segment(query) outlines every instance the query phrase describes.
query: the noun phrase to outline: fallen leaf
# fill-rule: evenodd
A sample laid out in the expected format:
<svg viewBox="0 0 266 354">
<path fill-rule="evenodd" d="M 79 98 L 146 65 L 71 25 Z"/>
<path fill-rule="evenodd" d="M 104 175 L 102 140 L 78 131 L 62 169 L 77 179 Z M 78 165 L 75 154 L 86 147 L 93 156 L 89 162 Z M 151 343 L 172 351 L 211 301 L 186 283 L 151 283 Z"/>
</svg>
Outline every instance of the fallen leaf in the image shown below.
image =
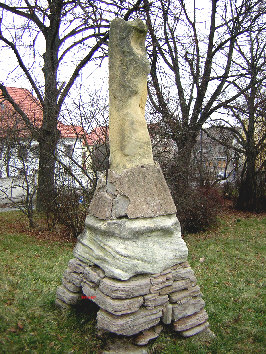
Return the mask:
<svg viewBox="0 0 266 354">
<path fill-rule="evenodd" d="M 14 333 L 18 331 L 16 329 L 12 327 L 12 328 L 7 329 L 8 332 L 11 332 Z"/>
<path fill-rule="evenodd" d="M 22 330 L 24 327 L 21 322 L 18 322 L 17 325 L 20 330 Z"/>
</svg>

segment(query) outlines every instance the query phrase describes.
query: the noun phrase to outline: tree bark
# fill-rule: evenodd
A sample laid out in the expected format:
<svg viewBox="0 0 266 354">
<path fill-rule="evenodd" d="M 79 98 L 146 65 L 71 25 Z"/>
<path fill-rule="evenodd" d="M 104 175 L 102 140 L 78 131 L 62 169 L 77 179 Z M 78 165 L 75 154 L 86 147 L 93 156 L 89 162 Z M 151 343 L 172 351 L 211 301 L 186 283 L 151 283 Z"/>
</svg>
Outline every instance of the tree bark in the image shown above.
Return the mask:
<svg viewBox="0 0 266 354">
<path fill-rule="evenodd" d="M 45 84 L 45 95 L 43 103 L 43 122 L 40 130 L 39 147 L 40 149 L 39 164 L 38 187 L 37 192 L 37 211 L 48 211 L 52 208 L 55 197 L 55 185 L 54 180 L 56 159 L 55 156 L 57 143 L 60 135 L 57 129 L 57 125 L 59 113 L 58 98 L 57 80 L 58 62 L 59 40 L 59 29 L 60 25 L 62 4 L 60 6 L 60 2 L 56 2 L 55 6 L 51 6 L 50 26 L 44 33 L 46 41 L 46 51 L 44 55 L 44 64 L 43 69 Z"/>
</svg>

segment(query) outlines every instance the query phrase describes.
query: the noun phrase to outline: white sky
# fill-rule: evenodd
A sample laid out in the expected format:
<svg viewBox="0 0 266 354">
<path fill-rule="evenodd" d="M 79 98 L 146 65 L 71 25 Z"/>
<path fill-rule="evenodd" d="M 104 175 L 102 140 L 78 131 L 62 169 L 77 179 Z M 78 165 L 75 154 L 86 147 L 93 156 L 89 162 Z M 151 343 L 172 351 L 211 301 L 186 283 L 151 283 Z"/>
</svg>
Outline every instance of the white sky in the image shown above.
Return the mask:
<svg viewBox="0 0 266 354">
<path fill-rule="evenodd" d="M 108 60 L 106 57 L 102 62 L 100 69 L 99 67 L 90 62 L 82 71 L 80 76 L 76 81 L 70 92 L 70 98 L 78 101 L 82 90 L 83 102 L 90 102 L 90 94 L 93 94 L 95 88 L 97 88 L 105 98 L 108 94 Z M 4 83 L 7 86 L 23 87 L 32 91 L 31 86 L 25 76 L 21 75 L 21 71 L 18 66 L 17 61 L 13 53 L 10 49 L 2 49 L 0 59 L 0 81 Z M 209 18 L 207 14 L 210 10 L 211 6 L 211 0 L 195 0 L 196 10 L 196 20 L 198 24 L 202 24 L 201 31 L 208 30 L 208 23 L 205 21 Z M 23 60 L 28 63 L 28 67 L 32 66 L 30 71 L 34 77 L 35 74 L 38 81 L 44 80 L 41 69 L 42 65 L 42 57 L 36 52 L 35 58 L 33 51 L 29 54 L 27 50 L 23 56 Z M 77 52 L 76 52 L 70 57 L 66 58 L 67 60 L 64 64 L 59 72 L 58 78 L 60 82 L 67 80 L 72 72 L 76 64 Z M 43 54 L 45 50 L 42 34 L 37 37 L 36 44 L 39 53 Z M 190 0 L 188 3 L 190 7 L 189 10 L 193 18 L 193 12 L 194 2 Z M 16 25 L 18 16 L 14 16 Z M 84 50 L 79 58 L 84 57 Z M 28 38 L 31 43 L 34 38 Z M 13 16 L 9 14 L 10 18 L 9 20 L 13 18 Z"/>
</svg>

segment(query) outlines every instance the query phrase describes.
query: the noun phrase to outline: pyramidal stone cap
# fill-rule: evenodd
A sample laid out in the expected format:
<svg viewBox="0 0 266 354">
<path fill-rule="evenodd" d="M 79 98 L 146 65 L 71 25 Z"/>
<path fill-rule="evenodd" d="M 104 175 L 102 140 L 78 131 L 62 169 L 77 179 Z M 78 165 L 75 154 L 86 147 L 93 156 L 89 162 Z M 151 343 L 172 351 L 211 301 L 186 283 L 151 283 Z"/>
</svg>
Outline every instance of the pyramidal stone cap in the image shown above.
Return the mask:
<svg viewBox="0 0 266 354">
<path fill-rule="evenodd" d="M 105 220 L 126 217 L 130 219 L 141 218 L 148 218 L 166 215 L 171 215 L 176 213 L 176 208 L 160 167 L 157 165 L 145 165 L 123 170 L 119 172 L 109 170 L 108 175 L 107 184 L 105 179 L 100 179 L 89 209 L 89 213 L 97 218 Z"/>
</svg>

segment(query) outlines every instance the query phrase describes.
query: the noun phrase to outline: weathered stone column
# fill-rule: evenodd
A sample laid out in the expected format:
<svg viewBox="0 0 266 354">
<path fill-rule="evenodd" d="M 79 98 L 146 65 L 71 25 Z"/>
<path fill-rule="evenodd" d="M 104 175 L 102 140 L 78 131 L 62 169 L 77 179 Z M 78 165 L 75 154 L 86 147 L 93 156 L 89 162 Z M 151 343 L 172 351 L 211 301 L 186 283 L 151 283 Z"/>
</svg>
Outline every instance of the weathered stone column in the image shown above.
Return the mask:
<svg viewBox="0 0 266 354">
<path fill-rule="evenodd" d="M 154 164 L 150 139 L 145 120 L 145 107 L 147 96 L 147 76 L 150 70 L 150 66 L 146 56 L 145 41 L 147 30 L 145 24 L 140 20 L 129 22 L 117 18 L 111 22 L 109 45 L 109 105 L 110 115 L 109 119 L 110 141 L 110 170 L 119 171 L 129 168 L 149 164 Z"/>
<path fill-rule="evenodd" d="M 110 168 L 107 178 L 99 180 L 85 223 L 85 229 L 79 237 L 74 252 L 74 259 L 70 260 L 61 285 L 57 291 L 57 304 L 63 307 L 67 307 L 76 303 L 84 296 L 95 302 L 100 308 L 97 315 L 97 325 L 100 330 L 127 336 L 136 336 L 135 340 L 138 345 L 144 345 L 150 340 L 158 336 L 162 328 L 161 324 L 174 324 L 174 330 L 187 337 L 208 329 L 207 314 L 204 309 L 204 302 L 194 274 L 187 261 L 188 248 L 181 236 L 180 224 L 175 214 L 176 209 L 160 167 L 153 162 L 151 144 L 144 115 L 144 110 L 147 94 L 146 88 L 149 65 L 146 58 L 144 44 L 146 33 L 146 26 L 139 20 L 128 22 L 116 18 L 111 24 L 109 45 L 110 69 L 109 87 L 110 91 Z"/>
</svg>

